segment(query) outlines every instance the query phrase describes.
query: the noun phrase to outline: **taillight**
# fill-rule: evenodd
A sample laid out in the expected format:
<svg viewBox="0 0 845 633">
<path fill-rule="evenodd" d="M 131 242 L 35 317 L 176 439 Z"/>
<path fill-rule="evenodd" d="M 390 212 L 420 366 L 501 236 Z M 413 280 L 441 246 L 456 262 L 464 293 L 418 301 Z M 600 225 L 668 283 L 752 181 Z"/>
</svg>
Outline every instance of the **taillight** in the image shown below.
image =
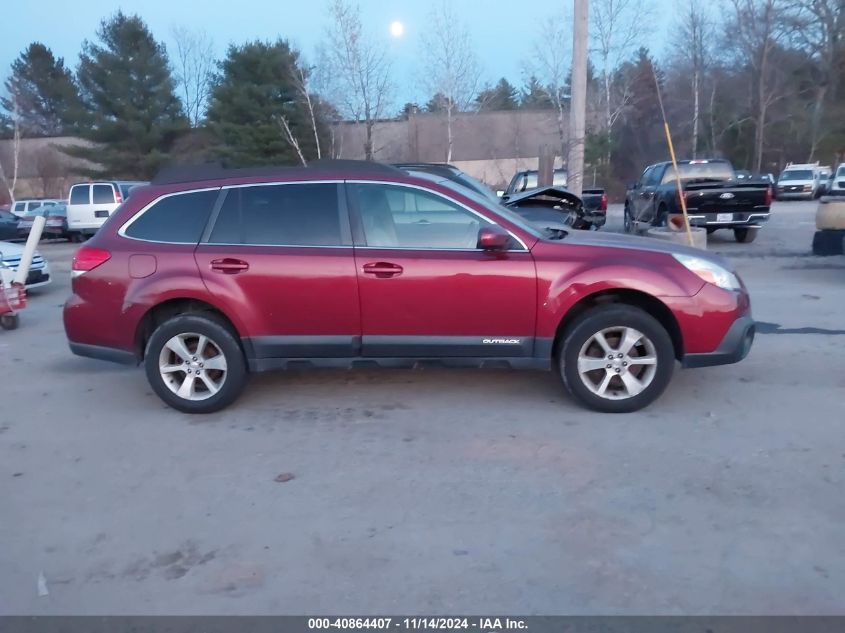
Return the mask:
<svg viewBox="0 0 845 633">
<path fill-rule="evenodd" d="M 608 203 L 608 201 L 606 193 L 602 193 L 600 202 L 600 206 L 599 209 L 603 211 L 607 211 Z"/>
<path fill-rule="evenodd" d="M 772 204 L 773 198 L 773 191 L 771 186 L 769 186 L 766 191 L 765 202 L 765 206 L 769 206 Z"/>
<path fill-rule="evenodd" d="M 119 204 L 122 203 L 122 196 L 119 190 L 115 190 L 114 194 L 115 200 L 115 202 Z"/>
<path fill-rule="evenodd" d="M 105 250 L 89 247 L 81 247 L 72 260 L 72 277 L 76 277 L 94 269 L 109 260 L 111 256 L 110 252 Z"/>
</svg>

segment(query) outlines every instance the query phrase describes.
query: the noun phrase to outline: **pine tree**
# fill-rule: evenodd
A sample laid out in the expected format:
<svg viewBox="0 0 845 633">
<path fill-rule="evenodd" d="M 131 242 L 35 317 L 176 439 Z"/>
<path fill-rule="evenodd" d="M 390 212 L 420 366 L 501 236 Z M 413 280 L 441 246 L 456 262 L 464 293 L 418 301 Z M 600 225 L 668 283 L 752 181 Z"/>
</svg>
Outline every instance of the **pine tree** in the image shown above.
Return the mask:
<svg viewBox="0 0 845 633">
<path fill-rule="evenodd" d="M 8 95 L 0 99 L 0 105 L 9 114 L 16 110 L 21 136 L 60 136 L 74 132 L 83 117 L 82 105 L 77 87 L 70 70 L 65 67 L 63 59 L 54 57 L 53 52 L 42 43 L 34 42 L 12 63 L 11 74 L 4 84 Z"/>
<path fill-rule="evenodd" d="M 516 88 L 506 80 L 503 76 L 496 85 L 490 88 L 483 90 L 476 99 L 480 110 L 498 111 L 505 110 L 515 110 L 518 106 L 518 92 Z"/>
<path fill-rule="evenodd" d="M 552 107 L 552 102 L 547 91 L 542 85 L 536 76 L 532 75 L 528 80 L 522 89 L 520 95 L 520 107 L 527 109 L 548 109 Z"/>
<path fill-rule="evenodd" d="M 83 101 L 91 123 L 80 130 L 82 136 L 96 145 L 89 147 L 78 147 L 65 149 L 70 155 L 88 160 L 97 167 L 88 170 L 90 176 L 139 179 L 152 177 L 167 161 L 173 144 L 189 127 L 177 95 L 165 47 L 156 41 L 141 17 L 118 12 L 111 18 L 103 21 L 98 32 L 99 43 L 84 42 L 77 76 Z"/>
<path fill-rule="evenodd" d="M 239 166 L 270 164 L 294 164 L 316 158 L 316 141 L 303 90 L 307 83 L 296 78 L 307 78 L 308 72 L 300 68 L 299 53 L 291 48 L 287 41 L 279 40 L 273 43 L 256 41 L 239 46 L 230 46 L 226 59 L 220 63 L 221 72 L 212 94 L 207 116 L 208 127 L 217 143 L 217 155 L 226 165 Z M 316 104 L 317 126 L 321 138 L 325 135 L 324 106 L 314 95 L 309 95 Z M 297 145 L 303 158 L 298 157 Z M 287 124 L 290 134 L 285 129 Z"/>
</svg>

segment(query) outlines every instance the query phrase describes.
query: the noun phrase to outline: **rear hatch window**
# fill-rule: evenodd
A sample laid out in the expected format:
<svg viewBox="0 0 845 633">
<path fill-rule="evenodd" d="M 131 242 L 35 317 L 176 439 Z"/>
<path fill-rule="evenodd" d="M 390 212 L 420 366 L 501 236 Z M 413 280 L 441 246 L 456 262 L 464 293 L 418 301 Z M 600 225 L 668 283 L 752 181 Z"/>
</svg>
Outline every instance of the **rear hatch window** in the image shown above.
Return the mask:
<svg viewBox="0 0 845 633">
<path fill-rule="evenodd" d="M 112 185 L 92 185 L 93 193 L 93 204 L 113 204 L 116 202 Z"/>
<path fill-rule="evenodd" d="M 90 189 L 90 185 L 76 185 L 71 188 L 69 199 L 70 204 L 90 204 L 90 198 L 89 193 Z"/>
</svg>

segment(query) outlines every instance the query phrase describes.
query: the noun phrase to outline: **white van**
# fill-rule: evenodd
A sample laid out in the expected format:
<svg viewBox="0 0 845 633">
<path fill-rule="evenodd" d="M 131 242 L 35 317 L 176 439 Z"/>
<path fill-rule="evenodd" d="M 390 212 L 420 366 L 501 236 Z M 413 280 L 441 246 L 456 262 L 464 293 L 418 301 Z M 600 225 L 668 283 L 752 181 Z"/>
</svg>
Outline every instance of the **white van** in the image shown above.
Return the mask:
<svg viewBox="0 0 845 633">
<path fill-rule="evenodd" d="M 11 208 L 11 212 L 16 216 L 20 218 L 27 214 L 30 211 L 40 206 L 52 206 L 61 202 L 63 200 L 49 199 L 26 199 L 24 200 L 16 200 Z"/>
<path fill-rule="evenodd" d="M 776 190 L 776 196 L 778 200 L 793 199 L 814 199 L 820 196 L 823 192 L 821 173 L 818 163 L 810 164 L 795 164 L 789 163 L 778 179 Z"/>
<path fill-rule="evenodd" d="M 73 236 L 94 234 L 118 206 L 127 198 L 134 187 L 149 184 L 145 182 L 123 181 L 109 181 L 107 182 L 94 182 L 74 184 L 70 189 L 67 208 L 68 231 Z"/>
</svg>

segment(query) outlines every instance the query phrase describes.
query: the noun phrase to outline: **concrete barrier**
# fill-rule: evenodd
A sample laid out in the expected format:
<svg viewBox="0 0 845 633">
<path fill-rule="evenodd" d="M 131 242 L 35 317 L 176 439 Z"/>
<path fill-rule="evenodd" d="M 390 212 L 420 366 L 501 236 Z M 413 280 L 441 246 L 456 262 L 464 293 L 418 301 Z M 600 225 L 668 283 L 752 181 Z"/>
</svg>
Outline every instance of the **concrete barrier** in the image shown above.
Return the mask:
<svg viewBox="0 0 845 633">
<path fill-rule="evenodd" d="M 646 230 L 646 236 L 685 245 L 689 245 L 689 241 L 686 230 L 679 231 L 665 227 L 656 227 Z M 706 250 L 707 246 L 707 233 L 706 229 L 698 227 L 691 227 L 693 242 L 694 247 Z"/>
<path fill-rule="evenodd" d="M 818 230 L 845 230 L 845 197 L 824 197 L 819 202 L 816 214 L 816 225 Z"/>
</svg>

